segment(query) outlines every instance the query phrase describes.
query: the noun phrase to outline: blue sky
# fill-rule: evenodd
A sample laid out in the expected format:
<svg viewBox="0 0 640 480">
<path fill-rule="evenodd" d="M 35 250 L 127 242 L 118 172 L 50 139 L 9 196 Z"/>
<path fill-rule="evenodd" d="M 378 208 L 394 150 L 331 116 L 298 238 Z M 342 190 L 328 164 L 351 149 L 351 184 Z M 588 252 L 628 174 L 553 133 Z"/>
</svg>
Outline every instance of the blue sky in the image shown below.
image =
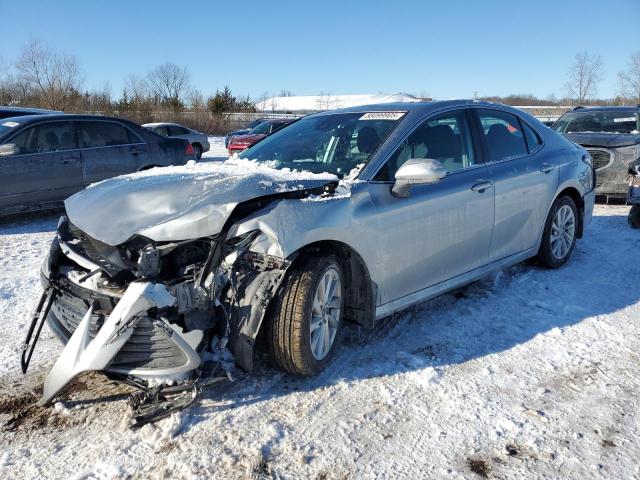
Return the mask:
<svg viewBox="0 0 640 480">
<path fill-rule="evenodd" d="M 16 59 L 22 46 L 32 38 L 39 39 L 54 48 L 77 56 L 85 74 L 85 88 L 100 88 L 108 81 L 115 96 L 120 93 L 125 78 L 130 74 L 143 75 L 156 65 L 169 61 L 189 67 L 193 85 L 207 94 L 228 84 L 236 94 L 258 96 L 264 92 L 277 93 L 284 89 L 297 94 L 403 92 L 428 95 L 440 99 L 515 93 L 530 93 L 543 97 L 553 93 L 562 97 L 569 67 L 576 53 L 582 51 L 602 55 L 606 71 L 598 92 L 602 97 L 616 94 L 616 72 L 626 68 L 631 52 L 640 51 L 640 0 L 579 0 L 387 1 L 255 1 L 229 2 L 197 1 L 80 1 L 0 0 L 3 40 L 0 46 L 0 55 L 9 61 Z"/>
</svg>

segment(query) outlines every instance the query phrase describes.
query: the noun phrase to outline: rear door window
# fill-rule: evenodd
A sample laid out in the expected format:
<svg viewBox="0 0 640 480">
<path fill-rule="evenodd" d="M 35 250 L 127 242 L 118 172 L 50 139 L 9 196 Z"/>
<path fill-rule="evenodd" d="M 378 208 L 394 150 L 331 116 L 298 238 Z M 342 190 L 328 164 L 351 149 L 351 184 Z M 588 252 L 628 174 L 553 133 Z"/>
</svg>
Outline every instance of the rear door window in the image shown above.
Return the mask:
<svg viewBox="0 0 640 480">
<path fill-rule="evenodd" d="M 7 143 L 12 143 L 16 145 L 18 154 L 30 154 L 52 152 L 76 149 L 77 145 L 72 123 L 70 122 L 47 122 L 27 129 L 14 137 Z"/>
<path fill-rule="evenodd" d="M 176 126 L 168 126 L 167 129 L 168 127 L 169 136 L 174 137 L 179 136 L 186 135 L 189 133 L 185 128 Z"/>
<path fill-rule="evenodd" d="M 488 151 L 489 157 L 489 161 L 500 161 L 527 155 L 528 151 L 521 125 L 518 119 L 515 115 L 505 112 L 494 110 L 485 110 L 479 109 L 478 112 L 482 131 Z"/>
<path fill-rule="evenodd" d="M 78 123 L 78 131 L 79 143 L 81 148 L 92 148 L 112 146 L 125 145 L 137 142 L 135 136 L 131 135 L 127 128 L 120 124 L 115 122 L 95 121 L 83 121 Z"/>
</svg>

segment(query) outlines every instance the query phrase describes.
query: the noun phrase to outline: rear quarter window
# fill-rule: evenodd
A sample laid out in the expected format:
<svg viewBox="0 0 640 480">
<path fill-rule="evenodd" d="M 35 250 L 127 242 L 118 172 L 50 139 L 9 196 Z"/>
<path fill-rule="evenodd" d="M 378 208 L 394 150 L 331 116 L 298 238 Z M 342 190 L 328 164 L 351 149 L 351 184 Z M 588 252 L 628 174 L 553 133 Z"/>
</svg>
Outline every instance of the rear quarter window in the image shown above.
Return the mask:
<svg viewBox="0 0 640 480">
<path fill-rule="evenodd" d="M 522 126 L 528 149 L 530 153 L 535 150 L 540 146 L 542 142 L 540 137 L 530 126 L 525 123 L 521 121 Z"/>
</svg>

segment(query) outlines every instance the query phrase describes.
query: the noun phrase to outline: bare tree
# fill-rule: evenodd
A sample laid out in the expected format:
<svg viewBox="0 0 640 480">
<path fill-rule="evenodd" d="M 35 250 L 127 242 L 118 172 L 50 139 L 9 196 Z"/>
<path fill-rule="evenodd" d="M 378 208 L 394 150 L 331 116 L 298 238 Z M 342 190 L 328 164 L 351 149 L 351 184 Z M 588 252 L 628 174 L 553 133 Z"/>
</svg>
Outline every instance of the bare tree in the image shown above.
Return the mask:
<svg viewBox="0 0 640 480">
<path fill-rule="evenodd" d="M 272 96 L 268 101 L 269 107 L 271 110 L 273 112 L 277 111 L 279 107 L 279 97 L 276 96 Z"/>
<path fill-rule="evenodd" d="M 571 98 L 581 103 L 594 96 L 597 90 L 598 83 L 601 81 L 603 73 L 603 63 L 600 55 L 593 55 L 586 52 L 582 52 L 575 55 L 575 62 L 569 72 L 569 79 L 566 85 L 567 92 Z"/>
<path fill-rule="evenodd" d="M 147 77 L 151 93 L 165 103 L 175 109 L 177 109 L 183 106 L 185 97 L 190 88 L 190 75 L 187 67 L 180 67 L 172 63 L 166 63 L 157 67 L 150 72 Z"/>
<path fill-rule="evenodd" d="M 190 107 L 196 111 L 205 109 L 205 100 L 203 95 L 201 91 L 197 89 L 190 90 L 188 97 L 188 102 Z"/>
<path fill-rule="evenodd" d="M 265 91 L 256 99 L 256 109 L 257 109 L 263 112 L 266 110 L 267 106 L 267 101 L 269 98 L 269 92 Z"/>
<path fill-rule="evenodd" d="M 64 110 L 69 108 L 72 99 L 78 96 L 82 81 L 82 76 L 78 62 L 75 56 L 62 53 L 57 53 L 46 47 L 36 40 L 32 40 L 23 49 L 16 65 L 20 81 L 27 84 L 40 94 L 44 105 L 53 109 Z"/>
<path fill-rule="evenodd" d="M 620 81 L 623 82 L 623 96 L 630 98 L 637 103 L 640 103 L 640 52 L 635 52 L 631 57 L 629 63 L 628 71 L 619 73 Z"/>
<path fill-rule="evenodd" d="M 328 110 L 332 108 L 333 100 L 330 92 L 320 92 L 316 101 L 316 103 L 318 110 Z"/>
<path fill-rule="evenodd" d="M 130 74 L 125 80 L 124 84 L 124 88 L 127 93 L 132 100 L 138 99 L 142 99 L 146 98 L 149 94 L 149 87 L 145 79 L 134 74 Z"/>
</svg>

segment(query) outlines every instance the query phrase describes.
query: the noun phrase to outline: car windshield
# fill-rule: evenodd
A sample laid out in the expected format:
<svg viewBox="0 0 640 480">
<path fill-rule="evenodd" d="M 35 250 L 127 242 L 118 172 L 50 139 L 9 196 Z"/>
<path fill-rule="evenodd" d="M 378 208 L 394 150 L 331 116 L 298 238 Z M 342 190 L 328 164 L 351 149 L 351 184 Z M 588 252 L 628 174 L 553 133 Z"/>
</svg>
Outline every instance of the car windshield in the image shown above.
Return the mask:
<svg viewBox="0 0 640 480">
<path fill-rule="evenodd" d="M 240 154 L 240 158 L 268 162 L 276 168 L 286 168 L 306 170 L 317 173 L 324 172 L 343 176 L 361 163 L 365 163 L 395 128 L 406 112 L 360 112 L 327 114 L 306 117 L 276 132 Z"/>
<path fill-rule="evenodd" d="M 8 118 L 4 118 L 0 120 L 0 137 L 1 137 L 16 127 L 19 126 L 22 120 L 20 117 L 10 117 Z"/>
<path fill-rule="evenodd" d="M 586 110 L 582 111 L 574 111 L 564 114 L 559 120 L 555 122 L 552 128 L 561 133 L 593 132 L 622 133 L 626 134 L 637 132 L 640 128 L 638 114 L 633 110 L 607 110 L 591 111 Z"/>
<path fill-rule="evenodd" d="M 272 122 L 264 122 L 250 130 L 249 134 L 268 134 L 270 131 L 270 127 L 271 129 Z"/>
</svg>

